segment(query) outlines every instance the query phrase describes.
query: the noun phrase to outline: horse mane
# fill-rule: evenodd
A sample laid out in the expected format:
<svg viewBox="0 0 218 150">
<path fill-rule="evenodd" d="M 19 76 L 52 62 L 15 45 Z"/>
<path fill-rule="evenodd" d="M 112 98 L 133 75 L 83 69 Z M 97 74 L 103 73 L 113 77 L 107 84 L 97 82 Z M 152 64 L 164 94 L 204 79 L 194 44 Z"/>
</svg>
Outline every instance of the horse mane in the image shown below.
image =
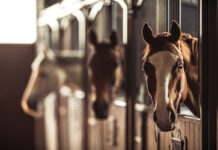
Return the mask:
<svg viewBox="0 0 218 150">
<path fill-rule="evenodd" d="M 198 39 L 194 37 L 193 38 L 190 34 L 186 33 L 182 33 L 182 37 L 181 37 L 184 42 L 188 45 L 189 45 L 189 47 L 191 51 L 192 56 L 191 59 L 191 63 L 192 63 L 197 66 L 198 66 Z"/>
<path fill-rule="evenodd" d="M 185 65 L 185 70 L 187 78 L 189 88 L 191 92 L 190 94 L 189 92 L 189 98 L 192 102 L 196 104 L 196 105 L 199 104 L 199 94 L 200 90 L 199 79 L 198 65 L 199 67 L 198 48 L 198 39 L 194 37 L 187 33 L 183 33 L 181 37 L 181 41 L 187 45 L 190 52 L 190 60 L 186 61 L 188 60 L 184 59 Z M 199 110 L 195 110 L 195 115 L 199 117 L 199 113 L 200 114 Z M 184 49 L 185 48 L 182 48 L 182 52 Z"/>
</svg>

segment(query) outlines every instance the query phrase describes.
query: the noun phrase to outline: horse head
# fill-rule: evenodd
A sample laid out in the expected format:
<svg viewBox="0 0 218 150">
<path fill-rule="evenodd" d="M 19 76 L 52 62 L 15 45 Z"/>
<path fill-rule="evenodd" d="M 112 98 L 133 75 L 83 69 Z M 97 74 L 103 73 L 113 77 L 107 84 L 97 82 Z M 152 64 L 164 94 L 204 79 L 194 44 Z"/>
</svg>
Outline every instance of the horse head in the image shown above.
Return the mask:
<svg viewBox="0 0 218 150">
<path fill-rule="evenodd" d="M 93 108 L 97 118 L 99 119 L 103 119 L 107 118 L 109 111 L 109 106 L 114 94 L 117 92 L 120 86 L 122 79 L 123 75 L 122 68 L 122 57 L 121 50 L 122 50 L 117 44 L 117 37 L 115 32 L 112 32 L 110 36 L 110 40 L 108 43 L 104 42 L 99 43 L 97 39 L 97 37 L 94 31 L 91 31 L 89 37 L 90 35 L 90 41 L 92 45 L 94 50 L 93 49 L 94 52 L 90 59 L 89 63 L 91 75 L 91 78 L 95 93 L 96 97 L 94 100 Z"/>
<path fill-rule="evenodd" d="M 165 131 L 169 131 L 175 129 L 175 124 L 177 117 L 177 110 L 180 102 L 184 102 L 191 110 L 195 115 L 199 116 L 198 93 L 198 69 L 197 40 L 191 37 L 190 35 L 182 33 L 180 27 L 176 21 L 172 21 L 172 25 L 169 33 L 166 32 L 155 35 L 154 36 L 152 30 L 146 22 L 144 25 L 142 31 L 142 35 L 147 45 L 144 56 L 143 61 L 143 69 L 146 75 L 148 91 L 150 96 L 154 103 L 154 113 L 153 118 L 156 124 L 160 130 Z"/>
<path fill-rule="evenodd" d="M 30 115 L 34 117 L 39 117 L 43 114 L 38 113 L 37 110 L 37 104 L 46 97 L 50 93 L 56 91 L 62 86 L 67 84 L 71 82 L 71 78 L 72 74 L 70 72 L 71 65 L 73 61 L 73 58 L 69 56 L 70 52 L 68 51 L 59 52 L 55 52 L 51 50 L 47 50 L 49 51 L 44 51 L 39 53 L 35 59 L 32 64 L 32 72 L 28 83 L 23 95 L 21 102 L 22 107 L 25 112 Z M 65 56 L 67 52 L 69 57 Z"/>
</svg>

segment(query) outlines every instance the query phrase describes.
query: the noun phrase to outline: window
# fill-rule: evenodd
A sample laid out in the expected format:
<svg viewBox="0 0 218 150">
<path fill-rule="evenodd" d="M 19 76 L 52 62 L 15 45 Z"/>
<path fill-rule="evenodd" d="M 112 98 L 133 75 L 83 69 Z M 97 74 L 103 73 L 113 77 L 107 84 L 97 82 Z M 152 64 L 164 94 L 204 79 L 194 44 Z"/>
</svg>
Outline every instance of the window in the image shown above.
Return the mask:
<svg viewBox="0 0 218 150">
<path fill-rule="evenodd" d="M 1 0 L 0 3 L 0 21 L 1 19 L 0 26 L 0 43 L 9 44 L 30 44 L 35 42 L 36 38 L 36 0 Z"/>
</svg>

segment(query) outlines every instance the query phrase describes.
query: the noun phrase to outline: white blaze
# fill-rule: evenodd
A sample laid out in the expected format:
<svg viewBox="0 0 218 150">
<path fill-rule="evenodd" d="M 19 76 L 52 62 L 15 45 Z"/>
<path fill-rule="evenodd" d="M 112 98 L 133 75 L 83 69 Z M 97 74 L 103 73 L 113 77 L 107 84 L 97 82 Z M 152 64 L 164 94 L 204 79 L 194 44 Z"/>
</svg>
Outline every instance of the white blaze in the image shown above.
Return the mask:
<svg viewBox="0 0 218 150">
<path fill-rule="evenodd" d="M 158 102 L 159 107 L 161 107 L 163 105 L 167 106 L 169 104 L 168 89 L 169 83 L 171 79 L 171 73 L 173 68 L 177 61 L 178 58 L 179 57 L 174 54 L 166 50 L 167 51 L 161 51 L 156 53 L 149 57 L 149 62 L 155 67 L 156 85 L 157 83 L 156 88 L 155 101 Z"/>
</svg>

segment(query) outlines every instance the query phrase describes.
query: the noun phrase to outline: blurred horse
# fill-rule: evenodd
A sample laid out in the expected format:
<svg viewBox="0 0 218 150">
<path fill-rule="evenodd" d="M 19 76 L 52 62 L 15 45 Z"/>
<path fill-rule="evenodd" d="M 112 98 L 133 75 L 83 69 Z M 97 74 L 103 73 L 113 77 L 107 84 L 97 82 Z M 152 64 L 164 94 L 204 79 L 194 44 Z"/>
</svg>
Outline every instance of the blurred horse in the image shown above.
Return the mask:
<svg viewBox="0 0 218 150">
<path fill-rule="evenodd" d="M 72 68 L 72 64 L 75 60 L 74 57 L 71 57 L 72 51 L 53 52 L 52 50 L 47 50 L 49 51 L 40 52 L 35 59 L 32 64 L 32 72 L 26 88 L 23 95 L 21 102 L 22 107 L 25 113 L 26 113 L 34 117 L 40 117 L 42 114 L 39 112 L 37 112 L 37 104 L 46 97 L 50 93 L 59 90 L 61 86 L 71 84 L 73 80 L 78 82 L 80 77 L 74 74 L 72 69 L 74 69 L 74 73 L 76 68 Z M 79 67 L 75 67 L 78 68 L 79 70 Z"/>
<path fill-rule="evenodd" d="M 154 103 L 154 114 L 153 118 L 156 124 L 160 130 L 165 131 L 169 131 L 174 129 L 177 116 L 177 110 L 180 102 L 184 102 L 184 103 L 193 113 L 195 115 L 199 117 L 200 115 L 199 99 L 198 68 L 198 40 L 190 35 L 186 33 L 182 33 L 180 27 L 176 21 L 172 21 L 172 25 L 169 33 L 166 32 L 158 34 L 154 36 L 152 30 L 146 22 L 144 25 L 142 31 L 142 35 L 144 39 L 147 44 L 144 55 L 143 62 L 143 69 L 146 75 L 148 91 L 150 96 Z"/>
<path fill-rule="evenodd" d="M 97 37 L 94 31 L 91 31 L 89 35 L 90 41 L 93 47 L 92 48 L 93 52 L 90 57 L 89 63 L 91 78 L 93 86 L 93 90 L 96 96 L 94 99 L 93 107 L 95 114 L 98 119 L 105 119 L 108 117 L 109 111 L 109 106 L 115 94 L 122 89 L 123 81 L 123 71 L 124 55 L 123 50 L 117 43 L 117 37 L 115 32 L 112 32 L 110 36 L 110 40 L 108 43 L 104 42 L 100 43 L 98 42 Z"/>
</svg>

